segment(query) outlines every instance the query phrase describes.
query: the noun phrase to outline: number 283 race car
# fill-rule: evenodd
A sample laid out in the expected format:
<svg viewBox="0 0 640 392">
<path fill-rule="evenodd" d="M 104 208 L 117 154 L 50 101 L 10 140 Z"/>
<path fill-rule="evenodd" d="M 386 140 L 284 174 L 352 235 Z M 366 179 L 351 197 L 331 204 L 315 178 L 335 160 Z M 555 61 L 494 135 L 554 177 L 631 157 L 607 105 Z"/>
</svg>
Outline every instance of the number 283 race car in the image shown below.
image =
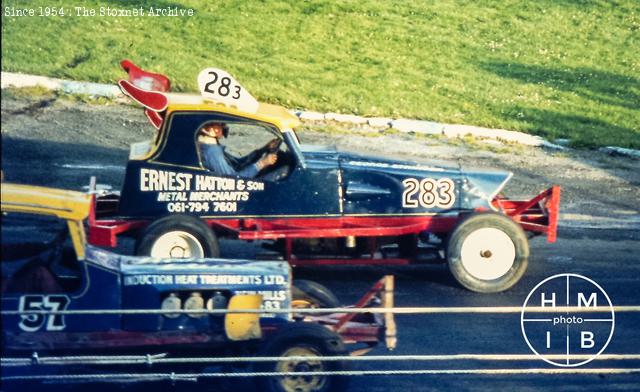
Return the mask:
<svg viewBox="0 0 640 392">
<path fill-rule="evenodd" d="M 89 240 L 94 245 L 115 247 L 121 235 L 135 237 L 137 254 L 159 257 L 217 257 L 220 237 L 242 240 L 262 240 L 292 265 L 378 264 L 395 265 L 424 261 L 426 253 L 433 256 L 430 260 L 447 262 L 453 275 L 462 286 L 478 292 L 502 291 L 514 285 L 526 271 L 529 254 L 528 237 L 543 233 L 551 243 L 555 241 L 559 209 L 560 187 L 554 186 L 527 200 L 509 200 L 500 194 L 512 175 L 508 172 L 467 170 L 460 167 L 444 167 L 341 152 L 332 147 L 302 144 L 294 129 L 300 125 L 298 118 L 282 107 L 258 102 L 226 71 L 208 67 L 198 75 L 199 95 L 170 93 L 170 79 L 163 75 L 147 72 L 125 59 L 121 64 L 128 74 L 128 79 L 119 81 L 120 90 L 144 107 L 144 112 L 158 132 L 153 140 L 132 145 L 121 193 L 96 196 L 90 217 Z"/>
</svg>

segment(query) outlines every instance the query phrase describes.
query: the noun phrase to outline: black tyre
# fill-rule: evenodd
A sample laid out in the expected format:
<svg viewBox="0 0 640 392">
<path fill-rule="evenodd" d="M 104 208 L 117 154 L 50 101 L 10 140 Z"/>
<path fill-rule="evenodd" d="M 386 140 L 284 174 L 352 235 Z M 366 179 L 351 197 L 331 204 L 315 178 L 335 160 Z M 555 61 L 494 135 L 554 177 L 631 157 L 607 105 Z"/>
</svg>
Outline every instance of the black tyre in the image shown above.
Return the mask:
<svg viewBox="0 0 640 392">
<path fill-rule="evenodd" d="M 217 239 L 214 233 L 206 224 L 196 217 L 181 215 L 170 215 L 157 220 L 147 226 L 138 239 L 136 246 L 136 254 L 161 258 L 212 258 L 219 257 L 219 248 Z"/>
<path fill-rule="evenodd" d="M 470 290 L 478 292 L 490 293 L 503 291 L 516 284 L 523 275 L 528 265 L 529 249 L 527 237 L 521 227 L 511 219 L 503 215 L 495 213 L 479 213 L 471 215 L 460 223 L 452 233 L 449 239 L 447 247 L 447 260 L 452 274 L 459 283 Z"/>
<path fill-rule="evenodd" d="M 292 307 L 305 308 L 336 308 L 340 306 L 340 303 L 336 296 L 326 287 L 314 281 L 300 279 L 298 280 L 294 280 L 292 287 Z"/>
<path fill-rule="evenodd" d="M 305 357 L 346 355 L 347 351 L 340 336 L 334 332 L 318 324 L 301 322 L 288 324 L 266 341 L 261 354 L 263 356 L 285 357 L 296 356 Z M 344 376 L 322 375 L 302 375 L 300 376 L 287 376 L 257 377 L 256 381 L 259 391 L 276 392 L 294 392 L 301 391 L 312 392 L 341 391 L 345 389 L 349 379 Z M 259 372 L 327 372 L 342 371 L 347 369 L 346 361 L 323 361 L 315 359 L 306 360 L 265 362 L 255 364 L 255 370 Z"/>
</svg>

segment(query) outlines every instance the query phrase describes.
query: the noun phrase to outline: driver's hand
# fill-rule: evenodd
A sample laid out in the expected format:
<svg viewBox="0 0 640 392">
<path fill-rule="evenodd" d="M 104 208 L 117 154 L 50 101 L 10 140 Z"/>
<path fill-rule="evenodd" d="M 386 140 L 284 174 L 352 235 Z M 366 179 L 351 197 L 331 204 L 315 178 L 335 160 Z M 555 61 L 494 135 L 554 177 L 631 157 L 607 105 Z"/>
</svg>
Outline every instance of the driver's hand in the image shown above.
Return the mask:
<svg viewBox="0 0 640 392">
<path fill-rule="evenodd" d="M 274 152 L 277 150 L 280 144 L 280 139 L 276 138 L 274 138 L 270 142 L 269 141 L 265 147 L 267 151 Z"/>
<path fill-rule="evenodd" d="M 259 164 L 260 170 L 261 170 L 276 163 L 277 161 L 277 154 L 275 153 L 270 153 L 265 155 L 260 159 Z"/>
</svg>

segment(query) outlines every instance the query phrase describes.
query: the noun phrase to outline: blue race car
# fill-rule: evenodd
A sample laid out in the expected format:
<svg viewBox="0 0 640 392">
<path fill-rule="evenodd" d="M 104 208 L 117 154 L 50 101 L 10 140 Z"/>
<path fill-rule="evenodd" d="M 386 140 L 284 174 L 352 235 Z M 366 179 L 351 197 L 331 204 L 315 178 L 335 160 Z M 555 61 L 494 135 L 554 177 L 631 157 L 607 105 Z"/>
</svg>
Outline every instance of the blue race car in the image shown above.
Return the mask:
<svg viewBox="0 0 640 392">
<path fill-rule="evenodd" d="M 405 264 L 420 261 L 421 251 L 428 250 L 439 261 L 447 262 L 455 278 L 465 287 L 480 292 L 502 291 L 515 284 L 525 272 L 529 255 L 528 235 L 545 234 L 550 242 L 555 241 L 561 189 L 555 185 L 529 200 L 509 200 L 500 195 L 513 173 L 468 170 L 458 167 L 442 167 L 341 152 L 334 148 L 302 145 L 295 131 L 300 121 L 284 108 L 258 102 L 225 71 L 213 68 L 203 70 L 198 77 L 201 95 L 169 93 L 169 78 L 142 70 L 126 60 L 122 63 L 130 78 L 119 82 L 122 91 L 145 108 L 145 113 L 158 132 L 154 140 L 132 145 L 121 193 L 97 197 L 90 219 L 89 240 L 92 244 L 115 247 L 121 234 L 136 238 L 136 254 L 160 257 L 216 257 L 219 253 L 219 238 L 274 241 L 269 245 L 293 265 L 376 264 Z M 203 133 L 215 124 L 224 136 L 212 141 L 227 163 L 225 170 L 208 167 L 203 155 Z M 276 163 L 264 164 L 269 156 Z"/>
<path fill-rule="evenodd" d="M 360 355 L 384 339 L 390 349 L 395 346 L 395 326 L 392 313 L 378 318 L 370 314 L 299 314 L 295 309 L 310 307 L 338 307 L 335 298 L 326 288 L 309 281 L 301 281 L 292 287 L 291 271 L 287 262 L 207 259 L 160 259 L 119 255 L 87 244 L 83 225 L 91 205 L 91 196 L 78 192 L 2 183 L 3 238 L 2 265 L 2 383 L 32 379 L 96 381 L 79 370 L 97 366 L 113 380 L 133 381 L 167 377 L 180 378 L 181 371 L 199 374 L 212 364 L 196 360 L 200 357 L 256 355 L 276 357 L 311 356 L 317 359 L 287 361 L 257 362 L 252 369 L 261 372 L 330 371 L 343 369 L 344 362 L 318 360 L 317 356 L 344 355 L 355 350 Z M 260 391 L 330 390 L 344 387 L 345 378 L 323 375 L 308 377 L 291 375 L 284 377 L 259 377 Z M 392 306 L 391 277 L 380 280 L 358 304 L 364 306 Z M 50 228 L 60 227 L 59 220 L 64 222 L 60 236 Z M 45 241 L 38 241 L 38 233 L 44 231 Z M 69 248 L 66 233 L 72 239 Z M 253 313 L 237 312 L 250 309 Z M 255 313 L 258 308 L 267 313 Z M 191 362 L 179 362 L 186 357 Z"/>
</svg>

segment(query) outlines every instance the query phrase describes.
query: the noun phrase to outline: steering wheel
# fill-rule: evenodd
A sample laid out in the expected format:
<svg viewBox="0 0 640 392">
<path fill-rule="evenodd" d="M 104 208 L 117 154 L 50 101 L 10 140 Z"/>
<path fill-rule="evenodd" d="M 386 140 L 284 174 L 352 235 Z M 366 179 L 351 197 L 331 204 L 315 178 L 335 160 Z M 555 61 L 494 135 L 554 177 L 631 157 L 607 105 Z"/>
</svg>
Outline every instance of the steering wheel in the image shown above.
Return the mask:
<svg viewBox="0 0 640 392">
<path fill-rule="evenodd" d="M 271 181 L 277 181 L 285 177 L 289 174 L 292 165 L 290 153 L 289 155 L 283 151 L 279 150 L 275 153 L 277 153 L 277 160 L 275 164 L 267 167 L 261 170 L 258 174 L 257 178 L 265 179 Z"/>
<path fill-rule="evenodd" d="M 276 138 L 271 141 L 275 140 L 276 142 L 274 146 L 270 148 L 267 149 L 268 153 L 275 153 L 279 152 L 280 148 L 280 147 L 282 144 L 283 140 L 278 138 Z M 278 158 L 280 158 L 279 156 Z"/>
</svg>

